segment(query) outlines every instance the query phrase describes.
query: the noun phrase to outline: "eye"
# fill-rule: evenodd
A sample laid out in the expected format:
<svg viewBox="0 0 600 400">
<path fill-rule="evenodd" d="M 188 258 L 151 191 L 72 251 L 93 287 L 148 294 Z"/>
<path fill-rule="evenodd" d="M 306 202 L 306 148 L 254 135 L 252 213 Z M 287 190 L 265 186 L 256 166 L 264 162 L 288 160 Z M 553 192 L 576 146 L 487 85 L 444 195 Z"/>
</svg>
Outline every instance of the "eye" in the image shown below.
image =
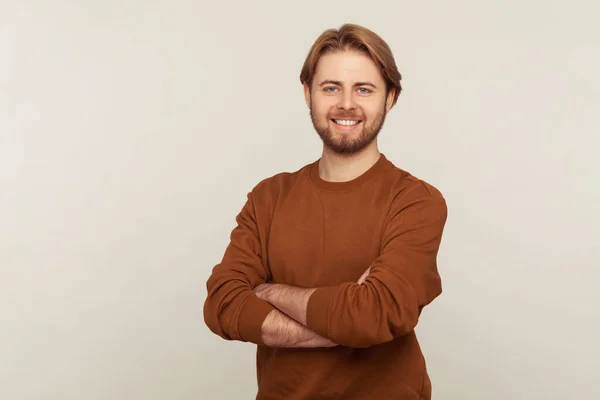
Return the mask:
<svg viewBox="0 0 600 400">
<path fill-rule="evenodd" d="M 337 92 L 337 88 L 333 86 L 329 86 L 322 89 L 327 93 L 335 93 L 336 90 Z"/>
<path fill-rule="evenodd" d="M 372 93 L 372 90 L 362 87 L 364 88 L 358 88 L 359 93 L 362 94 L 368 94 Z"/>
</svg>

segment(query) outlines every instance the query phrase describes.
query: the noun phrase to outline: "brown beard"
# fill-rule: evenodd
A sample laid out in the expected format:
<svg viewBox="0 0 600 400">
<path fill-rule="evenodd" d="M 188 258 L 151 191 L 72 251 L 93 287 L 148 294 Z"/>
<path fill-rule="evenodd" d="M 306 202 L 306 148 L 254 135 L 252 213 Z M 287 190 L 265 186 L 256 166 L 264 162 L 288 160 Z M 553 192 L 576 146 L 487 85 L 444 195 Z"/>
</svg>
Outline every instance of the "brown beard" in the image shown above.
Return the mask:
<svg viewBox="0 0 600 400">
<path fill-rule="evenodd" d="M 315 119 L 311 107 L 310 112 L 310 116 L 315 129 L 321 138 L 325 146 L 337 154 L 346 155 L 355 154 L 361 152 L 375 140 L 382 128 L 386 117 L 385 108 L 385 104 L 382 112 L 376 116 L 374 120 L 370 122 L 362 120 L 363 127 L 356 138 L 344 137 L 335 139 L 328 124 L 331 119 L 328 118 L 325 126 L 320 126 Z M 356 119 L 355 115 L 346 115 L 344 118 Z M 339 119 L 344 119 L 341 115 Z"/>
</svg>

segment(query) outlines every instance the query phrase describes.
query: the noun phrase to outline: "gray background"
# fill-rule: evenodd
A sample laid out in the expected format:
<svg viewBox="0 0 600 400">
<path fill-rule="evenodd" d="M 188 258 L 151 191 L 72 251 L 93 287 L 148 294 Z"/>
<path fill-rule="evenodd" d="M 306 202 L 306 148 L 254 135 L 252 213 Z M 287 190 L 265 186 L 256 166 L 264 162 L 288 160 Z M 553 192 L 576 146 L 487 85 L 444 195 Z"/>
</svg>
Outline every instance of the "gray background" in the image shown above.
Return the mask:
<svg viewBox="0 0 600 400">
<path fill-rule="evenodd" d="M 204 326 L 202 314 L 206 279 L 222 255 L 247 192 L 262 178 L 283 171 L 293 171 L 319 157 L 321 144 L 311 124 L 297 76 L 310 46 L 322 31 L 351 21 L 378 32 L 391 46 L 403 76 L 404 91 L 381 133 L 380 148 L 394 163 L 438 187 L 448 199 L 449 218 L 439 258 L 445 293 L 424 312 L 418 331 L 434 385 L 435 400 L 584 399 L 600 398 L 598 261 L 600 257 L 600 162 L 595 159 L 600 143 L 600 29 L 597 24 L 598 1 L 488 1 L 263 1 L 213 2 L 174 0 L 51 1 L 0 1 L 0 398 L 4 400 L 69 399 L 253 399 L 256 392 L 253 344 L 221 341 Z"/>
</svg>

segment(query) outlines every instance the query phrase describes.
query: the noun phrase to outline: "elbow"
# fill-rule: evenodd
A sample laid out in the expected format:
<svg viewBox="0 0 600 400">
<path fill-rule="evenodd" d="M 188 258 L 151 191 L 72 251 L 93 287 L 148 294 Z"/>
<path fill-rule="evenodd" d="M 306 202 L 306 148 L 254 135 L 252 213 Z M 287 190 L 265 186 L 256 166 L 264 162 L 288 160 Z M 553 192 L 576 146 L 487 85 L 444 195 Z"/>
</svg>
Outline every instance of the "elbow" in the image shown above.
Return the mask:
<svg viewBox="0 0 600 400">
<path fill-rule="evenodd" d="M 231 306 L 239 291 L 238 285 L 232 285 L 231 281 L 220 279 L 214 274 L 207 280 L 207 295 L 204 302 L 203 309 L 203 315 L 205 324 L 211 332 L 227 340 L 231 340 L 233 323 L 231 314 L 236 312 Z"/>
<path fill-rule="evenodd" d="M 397 326 L 393 328 L 387 328 L 376 331 L 366 330 L 356 332 L 354 335 L 343 338 L 343 340 L 347 344 L 341 343 L 340 344 L 355 348 L 366 348 L 390 342 L 415 330 L 411 323 L 404 326 Z"/>
<path fill-rule="evenodd" d="M 362 318 L 353 324 L 354 329 L 347 329 L 341 332 L 337 338 L 331 338 L 334 342 L 344 346 L 355 348 L 365 348 L 389 342 L 414 331 L 418 321 L 418 312 L 412 312 L 412 310 L 406 310 L 401 316 L 397 315 L 379 315 L 375 317 Z"/>
<path fill-rule="evenodd" d="M 392 341 L 394 337 L 388 329 L 377 329 L 374 325 L 362 326 L 358 326 L 354 329 L 337 332 L 332 332 L 326 337 L 335 343 L 346 347 L 355 348 L 367 348 Z"/>
<path fill-rule="evenodd" d="M 218 319 L 214 310 L 208 299 L 204 303 L 203 311 L 204 323 L 213 333 L 217 333 L 219 329 L 218 324 Z"/>
<path fill-rule="evenodd" d="M 353 348 L 366 348 L 385 343 L 394 340 L 392 336 L 383 332 L 375 332 L 368 330 L 360 330 L 359 330 L 343 337 L 341 337 L 337 343 L 341 344 L 341 345 Z"/>
<path fill-rule="evenodd" d="M 208 298 L 207 298 L 204 304 L 203 311 L 203 315 L 205 324 L 209 329 L 210 331 L 224 339 L 230 340 L 224 329 L 221 326 L 219 319 L 218 307 Z"/>
</svg>

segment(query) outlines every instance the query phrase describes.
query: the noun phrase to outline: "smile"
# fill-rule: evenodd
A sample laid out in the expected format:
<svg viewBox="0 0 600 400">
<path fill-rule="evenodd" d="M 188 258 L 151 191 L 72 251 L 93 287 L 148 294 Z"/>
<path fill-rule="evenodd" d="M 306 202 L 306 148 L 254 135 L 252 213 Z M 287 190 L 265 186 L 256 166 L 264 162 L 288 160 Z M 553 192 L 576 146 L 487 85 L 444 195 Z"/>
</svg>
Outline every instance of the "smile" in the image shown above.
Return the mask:
<svg viewBox="0 0 600 400">
<path fill-rule="evenodd" d="M 346 126 L 352 126 L 357 124 L 361 122 L 360 120 L 343 120 L 335 119 L 332 121 L 339 125 Z"/>
</svg>

